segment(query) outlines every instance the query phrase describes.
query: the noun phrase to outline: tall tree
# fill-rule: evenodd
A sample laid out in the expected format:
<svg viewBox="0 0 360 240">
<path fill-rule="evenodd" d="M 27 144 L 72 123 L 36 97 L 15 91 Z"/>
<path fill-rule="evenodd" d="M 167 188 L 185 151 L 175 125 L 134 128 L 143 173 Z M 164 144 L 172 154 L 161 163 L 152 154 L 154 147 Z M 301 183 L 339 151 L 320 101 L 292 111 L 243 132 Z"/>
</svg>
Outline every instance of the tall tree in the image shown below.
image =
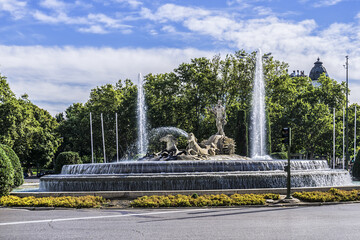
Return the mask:
<svg viewBox="0 0 360 240">
<path fill-rule="evenodd" d="M 125 156 L 128 152 L 136 138 L 136 87 L 127 79 L 124 86 L 120 79 L 115 85 L 108 84 L 92 89 L 90 94 L 90 98 L 84 105 L 79 103 L 74 104 L 67 108 L 65 112 L 65 116 L 57 115 L 60 121 L 60 125 L 58 131 L 64 138 L 64 142 L 59 151 L 71 151 L 78 152 L 85 162 L 91 161 L 91 153 L 90 122 L 89 117 L 91 111 L 92 114 L 92 122 L 95 158 L 96 162 L 103 161 L 103 153 L 102 136 L 100 115 L 103 114 L 106 152 L 107 161 L 115 160 L 116 154 L 115 113 L 118 113 L 119 138 L 120 152 L 120 157 Z"/>
<path fill-rule="evenodd" d="M 58 125 L 55 119 L 47 111 L 40 108 L 35 105 L 28 99 L 26 93 L 20 99 L 16 99 L 14 95 L 9 88 L 5 78 L 1 77 L 1 81 L 2 89 L 2 102 L 0 102 L 0 142 L 9 146 L 13 149 L 18 156 L 24 168 L 28 170 L 32 167 L 36 166 L 41 167 L 47 166 L 52 162 L 55 153 L 60 144 L 61 140 L 60 136 L 55 131 Z"/>
</svg>

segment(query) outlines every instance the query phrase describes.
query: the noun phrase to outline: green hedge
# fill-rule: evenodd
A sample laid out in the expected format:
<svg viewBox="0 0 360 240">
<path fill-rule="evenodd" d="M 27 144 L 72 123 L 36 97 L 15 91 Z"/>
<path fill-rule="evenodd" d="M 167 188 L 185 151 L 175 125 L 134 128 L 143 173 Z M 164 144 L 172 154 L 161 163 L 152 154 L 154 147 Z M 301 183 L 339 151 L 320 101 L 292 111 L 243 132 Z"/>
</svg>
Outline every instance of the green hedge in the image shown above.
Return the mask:
<svg viewBox="0 0 360 240">
<path fill-rule="evenodd" d="M 8 146 L 3 144 L 0 144 L 0 148 L 2 148 L 3 149 L 10 160 L 11 163 L 14 170 L 14 183 L 13 187 L 17 187 L 23 184 L 24 182 L 23 170 L 19 159 L 15 152 Z"/>
<path fill-rule="evenodd" d="M 61 170 L 64 165 L 77 164 L 82 164 L 81 158 L 77 152 L 73 152 L 69 151 L 70 152 L 64 152 L 60 153 L 56 159 L 54 169 L 56 173 L 61 173 Z"/>
<path fill-rule="evenodd" d="M 8 194 L 11 190 L 11 189 L 14 184 L 14 170 L 13 168 L 10 160 L 3 149 L 1 147 L 0 149 L 0 196 L 4 196 Z"/>
</svg>

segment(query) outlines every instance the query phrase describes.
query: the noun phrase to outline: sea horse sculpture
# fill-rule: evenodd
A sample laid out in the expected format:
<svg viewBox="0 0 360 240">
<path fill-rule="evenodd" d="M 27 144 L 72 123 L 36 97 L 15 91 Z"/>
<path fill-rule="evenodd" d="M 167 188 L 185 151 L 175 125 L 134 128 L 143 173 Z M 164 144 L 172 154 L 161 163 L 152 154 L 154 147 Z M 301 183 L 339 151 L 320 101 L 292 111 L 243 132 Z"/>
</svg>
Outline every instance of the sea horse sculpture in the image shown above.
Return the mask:
<svg viewBox="0 0 360 240">
<path fill-rule="evenodd" d="M 204 148 L 200 147 L 194 134 L 193 133 L 189 133 L 188 138 L 188 144 L 186 150 L 187 154 L 190 155 L 215 155 L 215 149 L 211 147 L 209 148 Z"/>
<path fill-rule="evenodd" d="M 161 138 L 160 139 L 161 142 L 166 142 L 166 150 L 169 154 L 174 155 L 178 155 L 176 154 L 180 153 L 176 145 L 177 144 L 177 140 L 173 135 L 169 134 Z"/>
</svg>

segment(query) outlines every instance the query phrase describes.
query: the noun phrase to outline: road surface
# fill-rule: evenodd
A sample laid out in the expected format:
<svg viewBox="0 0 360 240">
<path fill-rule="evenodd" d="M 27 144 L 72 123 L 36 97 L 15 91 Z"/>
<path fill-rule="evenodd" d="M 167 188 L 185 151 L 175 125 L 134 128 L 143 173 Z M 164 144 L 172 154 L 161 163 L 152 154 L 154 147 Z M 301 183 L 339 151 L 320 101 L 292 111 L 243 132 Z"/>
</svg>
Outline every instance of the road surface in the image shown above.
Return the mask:
<svg viewBox="0 0 360 240">
<path fill-rule="evenodd" d="M 219 208 L 189 208 L 167 209 L 129 209 L 125 210 L 113 209 L 80 209 L 58 210 L 38 210 L 34 211 L 22 209 L 0 208 L 0 239 L 103 239 L 233 239 L 249 239 L 253 240 L 264 239 L 302 239 L 324 239 L 329 240 L 360 239 L 360 204 L 341 204 L 337 205 L 306 207 L 263 207 Z"/>
</svg>

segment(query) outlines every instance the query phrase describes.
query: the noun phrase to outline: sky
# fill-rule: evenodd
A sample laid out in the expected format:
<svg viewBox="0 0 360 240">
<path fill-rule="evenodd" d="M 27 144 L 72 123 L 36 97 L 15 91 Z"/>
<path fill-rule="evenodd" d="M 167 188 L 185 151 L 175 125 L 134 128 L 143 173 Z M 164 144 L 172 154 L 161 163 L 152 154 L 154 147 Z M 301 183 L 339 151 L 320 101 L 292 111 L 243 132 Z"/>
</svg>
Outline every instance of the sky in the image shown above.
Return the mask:
<svg viewBox="0 0 360 240">
<path fill-rule="evenodd" d="M 136 83 L 138 74 L 159 73 L 169 72 L 181 64 L 197 57 L 212 57 L 218 53 L 222 56 L 242 49 L 251 52 L 261 48 L 263 52 L 271 52 L 274 59 L 289 63 L 289 72 L 296 70 L 304 70 L 308 75 L 318 56 L 324 64 L 330 77 L 340 82 L 345 81 L 345 56 L 349 55 L 349 69 L 350 103 L 360 103 L 360 0 L 171 0 L 78 0 L 74 1 L 56 0 L 0 0 L 0 74 L 6 76 L 11 88 L 18 97 L 25 93 L 29 94 L 29 99 L 38 106 L 47 110 L 53 115 L 63 111 L 73 103 L 84 103 L 88 100 L 91 89 L 109 83 L 114 84 L 120 79 L 124 80 L 128 78 Z"/>
</svg>

